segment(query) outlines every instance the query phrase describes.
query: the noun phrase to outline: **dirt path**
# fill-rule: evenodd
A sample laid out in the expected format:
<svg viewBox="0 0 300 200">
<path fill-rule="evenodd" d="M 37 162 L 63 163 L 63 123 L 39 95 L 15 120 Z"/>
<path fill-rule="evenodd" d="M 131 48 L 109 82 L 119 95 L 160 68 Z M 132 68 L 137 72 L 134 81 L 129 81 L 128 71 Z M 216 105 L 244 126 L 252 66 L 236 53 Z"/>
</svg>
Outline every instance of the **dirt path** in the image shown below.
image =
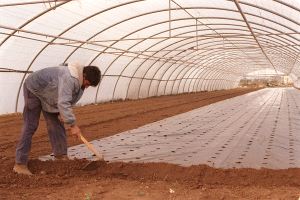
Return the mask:
<svg viewBox="0 0 300 200">
<path fill-rule="evenodd" d="M 88 162 L 81 160 L 69 161 L 43 162 L 36 160 L 36 156 L 48 154 L 51 150 L 46 133 L 45 124 L 43 118 L 37 132 L 34 136 L 31 155 L 32 159 L 28 166 L 36 176 L 30 178 L 17 175 L 11 172 L 14 161 L 15 146 L 18 139 L 22 124 L 22 116 L 18 114 L 0 116 L 0 164 L 1 168 L 0 181 L 0 199 L 34 199 L 42 197 L 46 199 L 242 199 L 298 199 L 300 195 L 300 169 L 277 170 L 231 169 L 227 170 L 211 168 L 207 166 L 194 166 L 186 168 L 163 163 L 149 163 L 145 164 L 125 163 L 102 163 L 97 170 L 85 171 L 80 169 Z M 237 89 L 233 90 L 209 92 L 152 98 L 141 100 L 109 103 L 80 107 L 75 109 L 78 122 L 85 136 L 90 140 L 104 137 L 128 130 L 184 112 L 222 100 L 253 91 L 253 89 Z M 80 144 L 76 139 L 69 138 L 69 146 Z"/>
</svg>

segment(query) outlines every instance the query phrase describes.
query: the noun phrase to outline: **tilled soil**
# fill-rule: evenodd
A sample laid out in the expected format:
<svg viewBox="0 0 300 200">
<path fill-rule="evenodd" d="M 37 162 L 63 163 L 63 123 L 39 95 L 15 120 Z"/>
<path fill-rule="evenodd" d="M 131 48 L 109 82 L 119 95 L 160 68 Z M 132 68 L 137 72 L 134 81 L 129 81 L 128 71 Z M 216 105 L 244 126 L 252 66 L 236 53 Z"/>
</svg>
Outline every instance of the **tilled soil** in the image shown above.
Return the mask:
<svg viewBox="0 0 300 200">
<path fill-rule="evenodd" d="M 51 153 L 51 148 L 48 139 L 44 120 L 41 118 L 40 126 L 33 139 L 31 157 L 29 168 L 35 175 L 31 177 L 17 175 L 12 172 L 15 148 L 22 125 L 22 114 L 0 116 L 0 164 L 1 168 L 0 181 L 0 199 L 127 199 L 296 199 L 300 198 L 300 169 L 273 170 L 267 169 L 218 169 L 203 165 L 184 167 L 163 163 L 114 163 L 98 162 L 95 169 L 87 170 L 81 169 L 90 161 L 82 160 L 58 161 L 48 161 L 44 162 L 37 160 L 38 156 Z M 233 90 L 208 92 L 151 98 L 141 100 L 120 102 L 113 102 L 76 108 L 75 112 L 80 126 L 84 135 L 90 140 L 104 137 L 135 128 L 168 117 L 219 101 L 239 95 L 254 91 L 256 89 L 237 89 Z M 78 140 L 70 137 L 68 141 L 70 146 L 80 144 Z"/>
</svg>

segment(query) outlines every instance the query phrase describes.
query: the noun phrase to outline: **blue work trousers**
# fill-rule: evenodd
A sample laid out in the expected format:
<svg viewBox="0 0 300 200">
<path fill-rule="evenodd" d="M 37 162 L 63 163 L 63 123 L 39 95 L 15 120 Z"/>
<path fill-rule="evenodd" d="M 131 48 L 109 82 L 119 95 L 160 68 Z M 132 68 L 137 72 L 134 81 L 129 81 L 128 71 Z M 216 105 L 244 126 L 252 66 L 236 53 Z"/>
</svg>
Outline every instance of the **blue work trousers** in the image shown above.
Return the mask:
<svg viewBox="0 0 300 200">
<path fill-rule="evenodd" d="M 67 145 L 66 132 L 63 123 L 59 119 L 59 113 L 51 113 L 43 111 L 42 108 L 40 99 L 28 90 L 25 83 L 23 86 L 24 96 L 25 103 L 23 113 L 23 118 L 24 122 L 22 130 L 20 139 L 17 145 L 15 162 L 19 164 L 27 164 L 32 142 L 32 137 L 38 127 L 41 112 L 42 112 L 46 122 L 47 126 L 48 134 L 52 148 L 52 150 L 55 156 L 67 155 Z"/>
</svg>

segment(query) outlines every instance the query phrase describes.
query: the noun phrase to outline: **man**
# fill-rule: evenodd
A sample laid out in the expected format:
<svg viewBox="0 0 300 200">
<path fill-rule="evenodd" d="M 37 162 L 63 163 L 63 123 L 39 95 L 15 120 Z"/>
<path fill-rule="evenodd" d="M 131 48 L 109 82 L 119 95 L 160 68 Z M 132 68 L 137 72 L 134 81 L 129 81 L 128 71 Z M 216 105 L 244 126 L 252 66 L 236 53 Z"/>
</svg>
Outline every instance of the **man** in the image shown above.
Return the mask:
<svg viewBox="0 0 300 200">
<path fill-rule="evenodd" d="M 84 67 L 77 64 L 68 64 L 67 66 L 49 67 L 35 72 L 28 76 L 24 83 L 23 87 L 25 103 L 23 113 L 24 123 L 21 134 L 21 137 L 17 145 L 15 163 L 13 171 L 19 174 L 32 175 L 27 166 L 28 158 L 31 146 L 32 137 L 38 127 L 41 112 L 42 112 L 46 122 L 49 137 L 55 159 L 67 159 L 67 150 L 66 129 L 64 128 L 70 129 L 71 135 L 79 136 L 81 133 L 80 129 L 76 124 L 76 120 L 71 107 L 80 99 L 85 89 L 91 86 L 97 86 L 100 81 L 101 73 L 97 67 L 93 66 L 86 66 Z"/>
</svg>

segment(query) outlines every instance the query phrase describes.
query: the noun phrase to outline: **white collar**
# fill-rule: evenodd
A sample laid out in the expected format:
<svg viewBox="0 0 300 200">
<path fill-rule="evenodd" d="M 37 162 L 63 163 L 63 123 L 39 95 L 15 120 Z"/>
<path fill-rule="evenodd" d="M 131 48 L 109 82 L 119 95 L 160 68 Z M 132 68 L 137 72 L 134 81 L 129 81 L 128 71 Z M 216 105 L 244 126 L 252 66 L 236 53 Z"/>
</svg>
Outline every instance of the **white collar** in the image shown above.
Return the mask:
<svg viewBox="0 0 300 200">
<path fill-rule="evenodd" d="M 81 87 L 83 83 L 83 70 L 84 66 L 79 64 L 80 63 L 75 62 L 77 63 L 68 63 L 68 68 L 70 72 L 71 76 L 77 78 L 79 81 Z"/>
</svg>

